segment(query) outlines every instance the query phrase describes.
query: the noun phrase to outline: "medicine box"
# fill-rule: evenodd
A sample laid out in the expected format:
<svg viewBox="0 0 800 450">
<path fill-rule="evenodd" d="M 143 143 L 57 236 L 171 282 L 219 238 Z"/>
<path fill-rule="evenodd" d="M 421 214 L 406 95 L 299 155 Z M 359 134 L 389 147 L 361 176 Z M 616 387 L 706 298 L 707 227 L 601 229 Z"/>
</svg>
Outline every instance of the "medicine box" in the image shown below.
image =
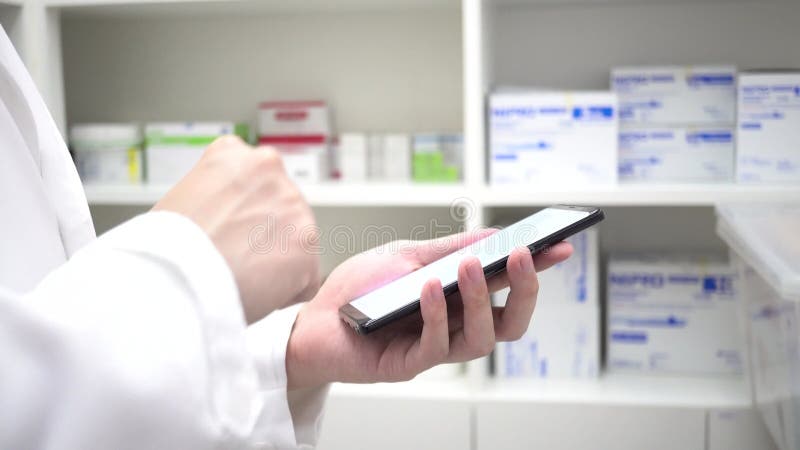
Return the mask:
<svg viewBox="0 0 800 450">
<path fill-rule="evenodd" d="M 608 369 L 641 372 L 724 374 L 736 374 L 742 371 L 742 345 L 739 327 L 739 297 L 736 287 L 736 273 L 729 263 L 717 257 L 666 257 L 658 255 L 612 257 L 608 266 L 607 286 L 608 290 L 607 335 Z"/>
<path fill-rule="evenodd" d="M 660 125 L 670 125 L 731 124 L 735 122 L 736 93 L 736 69 L 732 66 L 644 66 L 613 68 L 611 75 L 611 89 L 619 95 L 619 115 L 621 124 Z"/>
<path fill-rule="evenodd" d="M 290 137 L 304 137 L 323 136 L 327 139 L 331 134 L 329 110 L 325 101 L 314 100 L 310 101 L 300 100 L 298 101 L 266 101 L 259 104 L 257 132 L 260 138 L 275 139 L 280 139 Z"/>
<path fill-rule="evenodd" d="M 225 135 L 236 134 L 246 139 L 248 134 L 246 125 L 236 124 L 232 122 L 164 122 L 164 123 L 148 123 L 145 128 L 146 152 L 146 165 L 147 181 L 152 184 L 173 184 L 185 175 L 198 161 L 208 145 L 221 136 Z"/>
<path fill-rule="evenodd" d="M 414 135 L 413 144 L 412 172 L 414 181 L 423 182 L 457 182 L 462 178 L 463 162 L 463 137 L 459 134 L 441 134 L 427 133 Z"/>
<path fill-rule="evenodd" d="M 655 127 L 632 129 L 622 129 L 619 134 L 619 146 L 618 161 L 620 182 L 723 182 L 732 181 L 734 177 L 735 144 L 733 127 L 677 127 L 673 128 Z"/>
<path fill-rule="evenodd" d="M 411 139 L 409 135 L 405 134 L 385 134 L 383 138 L 383 179 L 391 181 L 410 181 L 411 177 L 411 166 L 412 162 L 411 145 Z"/>
<path fill-rule="evenodd" d="M 367 170 L 368 148 L 367 136 L 363 133 L 342 133 L 339 137 L 339 144 L 337 154 L 341 182 L 364 182 L 367 178 Z"/>
<path fill-rule="evenodd" d="M 536 308 L 528 330 L 519 341 L 498 343 L 495 352 L 495 373 L 501 377 L 553 378 L 575 377 L 580 378 L 597 377 L 600 365 L 600 324 L 601 320 L 598 287 L 599 276 L 597 234 L 596 230 L 590 229 L 568 239 L 575 249 L 571 258 L 539 274 L 539 293 Z M 495 294 L 493 302 L 499 306 L 504 306 L 509 290 L 505 289 Z"/>
<path fill-rule="evenodd" d="M 740 74 L 738 94 L 737 181 L 747 183 L 800 183 L 800 72 L 754 72 Z"/>
<path fill-rule="evenodd" d="M 143 181 L 143 162 L 142 139 L 140 128 L 137 124 L 94 123 L 73 125 L 70 130 L 70 146 L 74 154 L 75 164 L 83 184 L 101 183 L 106 184 L 137 184 Z"/>
<path fill-rule="evenodd" d="M 493 94 L 490 99 L 489 126 L 491 154 L 490 173 L 492 184 L 525 184 L 552 187 L 572 187 L 579 185 L 615 184 L 617 180 L 617 143 L 618 125 L 616 96 L 609 92 L 507 92 Z"/>
<path fill-rule="evenodd" d="M 278 147 L 281 153 L 284 169 L 289 177 L 294 181 L 298 183 L 310 184 L 323 182 L 328 179 L 330 174 L 328 157 L 329 155 L 329 147 L 322 145 L 308 145 L 304 146 L 286 146 Z"/>
<path fill-rule="evenodd" d="M 367 169 L 369 179 L 383 181 L 406 182 L 411 179 L 411 138 L 408 134 L 395 133 L 391 134 L 371 134 L 367 140 Z"/>
</svg>

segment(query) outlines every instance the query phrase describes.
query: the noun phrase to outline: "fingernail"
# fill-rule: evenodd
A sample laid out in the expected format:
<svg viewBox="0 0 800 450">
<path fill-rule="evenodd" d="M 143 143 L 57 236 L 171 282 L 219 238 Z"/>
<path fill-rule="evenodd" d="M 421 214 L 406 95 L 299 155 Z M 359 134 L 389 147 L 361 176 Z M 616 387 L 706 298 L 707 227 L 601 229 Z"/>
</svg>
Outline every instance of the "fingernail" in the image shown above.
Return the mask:
<svg viewBox="0 0 800 450">
<path fill-rule="evenodd" d="M 476 261 L 472 261 L 468 263 L 466 272 L 467 278 L 471 281 L 478 281 L 482 279 L 483 275 L 483 271 L 481 265 Z"/>
<path fill-rule="evenodd" d="M 525 256 L 521 258 L 521 268 L 524 273 L 530 273 L 535 270 L 532 256 L 527 248 L 519 250 L 525 253 Z"/>
</svg>

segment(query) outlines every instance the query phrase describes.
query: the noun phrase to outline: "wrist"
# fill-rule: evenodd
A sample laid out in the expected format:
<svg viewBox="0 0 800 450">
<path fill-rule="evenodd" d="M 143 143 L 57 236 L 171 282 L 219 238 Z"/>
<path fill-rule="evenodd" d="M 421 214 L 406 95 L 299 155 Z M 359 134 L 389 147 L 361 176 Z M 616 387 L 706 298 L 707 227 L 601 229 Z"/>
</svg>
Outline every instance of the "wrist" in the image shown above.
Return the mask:
<svg viewBox="0 0 800 450">
<path fill-rule="evenodd" d="M 307 335 L 305 326 L 308 313 L 309 304 L 307 303 L 302 306 L 298 312 L 287 343 L 286 358 L 287 389 L 291 390 L 309 388 L 323 385 L 332 381 L 325 378 L 326 374 L 314 367 L 315 359 L 311 354 L 313 350 L 313 343 L 307 342 Z"/>
</svg>

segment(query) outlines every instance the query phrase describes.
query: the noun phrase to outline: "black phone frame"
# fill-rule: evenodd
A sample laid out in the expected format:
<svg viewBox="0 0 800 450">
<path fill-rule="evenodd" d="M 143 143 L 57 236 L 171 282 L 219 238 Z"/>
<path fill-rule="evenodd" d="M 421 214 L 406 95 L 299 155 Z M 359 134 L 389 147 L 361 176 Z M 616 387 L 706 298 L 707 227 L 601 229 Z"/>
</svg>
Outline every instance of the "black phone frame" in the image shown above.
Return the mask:
<svg viewBox="0 0 800 450">
<path fill-rule="evenodd" d="M 420 299 L 416 300 L 384 316 L 374 319 L 367 316 L 349 303 L 339 309 L 339 316 L 359 334 L 366 335 L 388 324 L 413 313 L 419 309 Z M 575 234 L 580 232 L 602 221 L 606 217 L 601 209 L 595 207 L 568 205 L 554 205 L 547 208 L 564 209 L 576 211 L 585 211 L 590 213 L 588 216 L 562 229 L 527 246 L 533 255 L 537 254 Z M 505 271 L 508 255 L 482 268 L 487 279 Z M 458 292 L 457 282 L 453 282 L 442 288 L 446 297 Z"/>
</svg>

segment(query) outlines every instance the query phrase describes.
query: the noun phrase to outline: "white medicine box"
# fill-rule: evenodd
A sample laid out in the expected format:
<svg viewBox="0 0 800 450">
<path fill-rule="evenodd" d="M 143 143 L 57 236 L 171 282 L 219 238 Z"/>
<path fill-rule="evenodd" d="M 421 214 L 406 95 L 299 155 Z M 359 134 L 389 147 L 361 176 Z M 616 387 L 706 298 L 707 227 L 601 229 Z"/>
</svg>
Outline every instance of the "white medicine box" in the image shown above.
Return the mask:
<svg viewBox="0 0 800 450">
<path fill-rule="evenodd" d="M 732 66 L 644 66 L 614 68 L 611 73 L 611 89 L 619 95 L 620 123 L 628 125 L 640 125 L 731 124 L 735 122 L 736 92 L 736 69 Z"/>
<path fill-rule="evenodd" d="M 646 127 L 633 129 L 624 129 L 620 131 L 618 161 L 620 182 L 728 182 L 733 180 L 735 152 L 734 133 L 733 127 Z"/>
<path fill-rule="evenodd" d="M 737 181 L 749 183 L 800 183 L 800 72 L 771 73 L 766 71 L 740 74 L 738 94 L 737 153 Z"/>
<path fill-rule="evenodd" d="M 148 123 L 145 128 L 147 181 L 152 184 L 162 184 L 167 185 L 175 183 L 186 174 L 198 161 L 209 144 L 219 137 L 224 135 L 237 134 L 243 137 L 247 135 L 246 127 L 230 122 L 167 122 L 163 123 Z"/>
<path fill-rule="evenodd" d="M 731 374 L 742 373 L 742 340 L 739 327 L 740 301 L 736 281 L 736 272 L 729 263 L 718 257 L 671 257 L 660 255 L 638 255 L 634 256 L 613 257 L 609 260 L 607 281 L 608 297 L 607 330 L 608 370 L 662 373 Z"/>
<path fill-rule="evenodd" d="M 75 164 L 81 179 L 84 184 L 100 183 L 105 184 L 137 184 L 143 181 L 143 164 L 142 137 L 138 125 L 121 123 L 74 124 L 70 130 L 70 146 L 74 154 Z"/>
<path fill-rule="evenodd" d="M 535 312 L 525 335 L 519 341 L 498 343 L 495 352 L 495 372 L 498 377 L 551 378 L 589 378 L 598 376 L 600 364 L 600 311 L 598 285 L 599 280 L 597 230 L 591 229 L 567 239 L 573 245 L 574 253 L 571 258 L 539 274 L 540 288 Z M 504 305 L 509 289 L 494 294 L 494 305 Z"/>
<path fill-rule="evenodd" d="M 508 92 L 493 94 L 490 99 L 489 126 L 491 154 L 490 174 L 492 184 L 523 184 L 552 187 L 567 187 L 617 183 L 617 141 L 618 125 L 616 96 L 610 92 Z"/>
</svg>

